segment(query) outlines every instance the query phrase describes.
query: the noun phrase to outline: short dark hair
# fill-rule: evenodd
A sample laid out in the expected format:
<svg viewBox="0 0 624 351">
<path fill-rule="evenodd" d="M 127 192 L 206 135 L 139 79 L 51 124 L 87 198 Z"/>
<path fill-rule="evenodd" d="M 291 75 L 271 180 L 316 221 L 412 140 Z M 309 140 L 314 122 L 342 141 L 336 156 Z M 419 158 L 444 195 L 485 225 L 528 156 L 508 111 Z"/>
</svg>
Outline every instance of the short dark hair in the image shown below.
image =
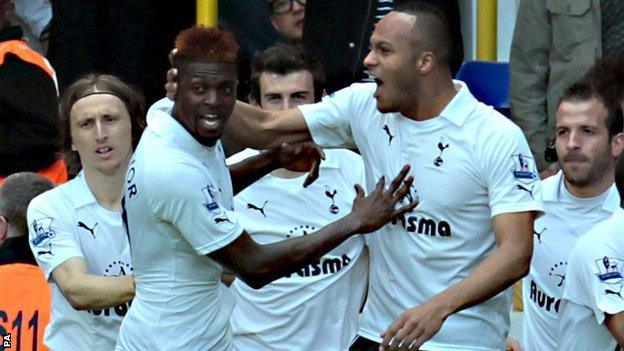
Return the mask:
<svg viewBox="0 0 624 351">
<path fill-rule="evenodd" d="M 321 100 L 325 83 L 325 75 L 321 63 L 309 53 L 305 51 L 302 47 L 283 43 L 279 43 L 272 46 L 258 54 L 253 58 L 251 66 L 251 81 L 250 94 L 257 102 L 261 101 L 260 84 L 260 77 L 262 73 L 267 72 L 281 75 L 285 75 L 302 70 L 308 71 L 312 74 L 314 87 L 314 101 L 317 102 Z"/>
<path fill-rule="evenodd" d="M 608 56 L 606 56 L 598 60 L 586 75 L 586 79 L 590 79 L 596 86 L 600 94 L 610 103 L 614 103 L 619 104 L 624 103 L 624 47 L 618 51 Z"/>
<path fill-rule="evenodd" d="M 450 62 L 451 49 L 453 48 L 453 41 L 450 32 L 450 26 L 447 17 L 439 6 L 431 3 L 420 1 L 412 1 L 396 7 L 393 11 L 407 14 L 418 17 L 413 30 L 421 30 L 420 40 L 422 39 L 425 50 L 433 52 L 440 63 L 448 66 Z"/>
<path fill-rule="evenodd" d="M 79 157 L 77 153 L 71 149 L 72 142 L 71 135 L 70 113 L 73 106 L 80 99 L 96 92 L 109 93 L 123 101 L 129 113 L 131 122 L 132 144 L 134 149 L 138 143 L 141 135 L 145 126 L 145 101 L 141 91 L 127 84 L 117 77 L 111 75 L 101 74 L 89 74 L 79 79 L 66 89 L 62 95 L 59 102 L 59 123 L 61 138 L 61 152 L 69 168 L 69 172 L 70 176 L 74 176 L 81 168 Z"/>
<path fill-rule="evenodd" d="M 55 187 L 49 180 L 37 174 L 30 172 L 20 172 L 8 176 L 0 188 L 0 213 L 20 236 L 25 236 L 28 232 L 26 215 L 28 206 L 31 200 L 40 194 Z"/>
<path fill-rule="evenodd" d="M 186 65 L 191 61 L 202 60 L 213 62 L 237 64 L 237 58 L 239 47 L 231 32 L 227 29 L 216 27 L 211 28 L 198 26 L 194 26 L 181 31 L 177 36 L 175 40 L 175 48 L 178 50 L 173 59 L 173 66 L 179 69 L 179 75 L 185 74 Z"/>
<path fill-rule="evenodd" d="M 587 101 L 592 99 L 596 99 L 602 103 L 607 111 L 606 126 L 608 130 L 610 138 L 623 131 L 623 120 L 621 108 L 619 104 L 606 98 L 600 93 L 595 80 L 585 77 L 569 86 L 564 92 L 559 101 L 559 105 L 563 102 L 578 102 Z"/>
</svg>

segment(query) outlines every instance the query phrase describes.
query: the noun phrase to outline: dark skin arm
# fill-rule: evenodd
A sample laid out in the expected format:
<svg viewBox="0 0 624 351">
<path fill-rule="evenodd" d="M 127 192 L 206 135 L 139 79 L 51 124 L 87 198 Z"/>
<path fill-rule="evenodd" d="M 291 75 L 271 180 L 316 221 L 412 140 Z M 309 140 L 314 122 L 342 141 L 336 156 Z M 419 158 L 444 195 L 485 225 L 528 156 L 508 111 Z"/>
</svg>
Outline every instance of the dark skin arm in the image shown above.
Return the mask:
<svg viewBox="0 0 624 351">
<path fill-rule="evenodd" d="M 614 314 L 609 314 L 605 313 L 605 324 L 617 342 L 620 346 L 624 345 L 624 311 Z"/>
<path fill-rule="evenodd" d="M 318 178 L 319 166 L 321 161 L 325 156 L 321 148 L 312 142 L 292 145 L 288 144 L 283 144 L 279 147 L 275 149 L 264 151 L 258 155 L 244 160 L 233 165 L 228 166 L 232 181 L 234 194 L 236 194 L 259 179 L 266 174 L 278 168 L 285 168 L 292 171 L 301 172 L 310 172 L 303 184 L 305 188 Z"/>
<path fill-rule="evenodd" d="M 353 235 L 374 232 L 393 218 L 413 209 L 418 203 L 414 202 L 395 210 L 395 205 L 400 202 L 407 193 L 414 177 L 405 178 L 409 170 L 409 166 L 405 166 L 398 176 L 393 180 L 389 188 L 385 190 L 385 182 L 382 176 L 374 191 L 368 196 L 364 196 L 364 191 L 360 185 L 355 186 L 357 194 L 353 204 L 351 213 L 339 220 L 332 223 L 312 234 L 265 245 L 257 244 L 245 231 L 230 244 L 207 255 L 212 259 L 231 271 L 251 287 L 257 289 L 287 274 L 294 272 L 302 266 L 314 261 Z"/>
</svg>

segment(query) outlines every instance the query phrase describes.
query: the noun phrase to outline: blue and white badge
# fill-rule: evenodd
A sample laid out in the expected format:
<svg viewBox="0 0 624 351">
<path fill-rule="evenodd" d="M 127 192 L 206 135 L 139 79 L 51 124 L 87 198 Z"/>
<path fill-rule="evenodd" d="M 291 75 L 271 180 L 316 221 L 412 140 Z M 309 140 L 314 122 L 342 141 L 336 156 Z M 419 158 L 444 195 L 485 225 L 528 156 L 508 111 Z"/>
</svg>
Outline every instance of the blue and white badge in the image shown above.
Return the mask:
<svg viewBox="0 0 624 351">
<path fill-rule="evenodd" d="M 217 213 L 219 208 L 219 206 L 215 199 L 215 191 L 217 191 L 215 187 L 209 184 L 205 187 L 201 189 L 207 201 L 202 206 L 212 213 Z"/>
<path fill-rule="evenodd" d="M 622 270 L 623 265 L 624 267 L 624 262 L 621 258 L 608 257 L 606 256 L 602 258 L 595 261 L 598 271 L 597 275 L 601 282 L 612 285 L 614 284 L 618 284 L 623 281 Z"/>
<path fill-rule="evenodd" d="M 51 229 L 51 225 L 53 220 L 52 216 L 39 219 L 35 220 L 31 225 L 35 236 L 31 241 L 34 246 L 41 247 L 46 246 L 57 234 Z"/>
<path fill-rule="evenodd" d="M 511 156 L 512 160 L 512 173 L 515 179 L 522 183 L 529 184 L 533 182 L 538 179 L 538 175 L 536 165 L 534 161 L 533 157 L 524 155 L 520 153 Z"/>
</svg>

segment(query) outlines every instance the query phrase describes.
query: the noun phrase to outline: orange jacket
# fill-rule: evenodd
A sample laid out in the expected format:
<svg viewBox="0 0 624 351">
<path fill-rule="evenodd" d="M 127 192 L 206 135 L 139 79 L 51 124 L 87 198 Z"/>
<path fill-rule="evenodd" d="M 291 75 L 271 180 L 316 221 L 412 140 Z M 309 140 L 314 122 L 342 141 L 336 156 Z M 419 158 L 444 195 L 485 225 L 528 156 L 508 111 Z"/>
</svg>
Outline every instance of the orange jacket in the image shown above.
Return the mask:
<svg viewBox="0 0 624 351">
<path fill-rule="evenodd" d="M 19 347 L 20 351 L 48 350 L 43 343 L 44 330 L 50 320 L 51 300 L 51 291 L 43 273 L 38 266 L 28 264 L 17 263 L 13 264 L 0 265 L 0 324 L 11 336 L 11 347 L 5 350 L 15 351 Z"/>
<path fill-rule="evenodd" d="M 7 54 L 14 54 L 22 60 L 38 67 L 48 74 L 53 79 L 58 95 L 58 85 L 55 71 L 45 57 L 30 48 L 26 43 L 21 40 L 7 40 L 9 41 L 0 42 L 0 66 L 4 63 Z M 67 181 L 67 171 L 66 166 L 63 160 L 60 159 L 48 168 L 36 172 L 56 184 L 60 184 Z M 0 177 L 0 186 L 3 182 L 5 177 Z"/>
</svg>

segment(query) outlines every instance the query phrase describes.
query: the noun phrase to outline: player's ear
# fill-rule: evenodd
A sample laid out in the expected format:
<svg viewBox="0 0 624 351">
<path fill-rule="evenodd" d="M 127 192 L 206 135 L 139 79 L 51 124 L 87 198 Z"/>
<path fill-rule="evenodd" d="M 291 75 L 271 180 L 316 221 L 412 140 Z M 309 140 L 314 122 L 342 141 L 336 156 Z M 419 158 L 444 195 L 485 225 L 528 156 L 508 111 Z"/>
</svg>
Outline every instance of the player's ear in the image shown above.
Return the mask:
<svg viewBox="0 0 624 351">
<path fill-rule="evenodd" d="M 0 215 L 0 245 L 2 245 L 6 239 L 8 234 L 8 222 L 4 216 Z"/>
</svg>

